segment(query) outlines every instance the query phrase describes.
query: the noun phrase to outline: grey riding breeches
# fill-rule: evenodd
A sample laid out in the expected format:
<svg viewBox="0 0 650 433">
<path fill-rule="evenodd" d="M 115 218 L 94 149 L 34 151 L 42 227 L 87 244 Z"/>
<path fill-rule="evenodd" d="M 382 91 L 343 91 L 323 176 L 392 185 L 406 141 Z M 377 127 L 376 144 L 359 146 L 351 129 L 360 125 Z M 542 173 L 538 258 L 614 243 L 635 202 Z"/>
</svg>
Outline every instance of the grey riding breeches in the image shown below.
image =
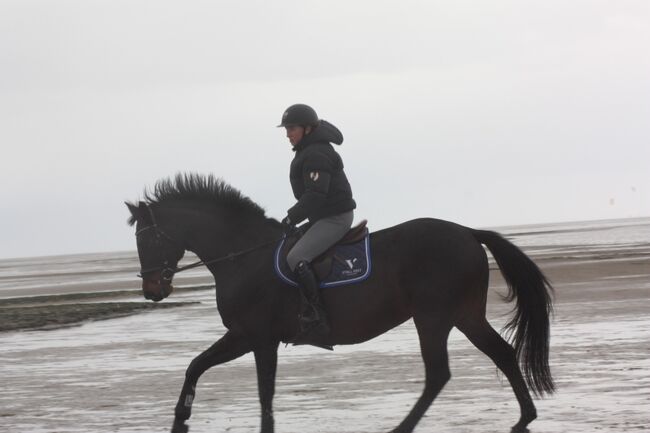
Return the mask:
<svg viewBox="0 0 650 433">
<path fill-rule="evenodd" d="M 289 252 L 287 256 L 287 262 L 292 272 L 300 262 L 305 261 L 310 262 L 331 247 L 344 236 L 351 227 L 354 217 L 354 212 L 351 211 L 341 214 L 321 219 L 315 222 L 301 238 L 296 243 Z"/>
</svg>

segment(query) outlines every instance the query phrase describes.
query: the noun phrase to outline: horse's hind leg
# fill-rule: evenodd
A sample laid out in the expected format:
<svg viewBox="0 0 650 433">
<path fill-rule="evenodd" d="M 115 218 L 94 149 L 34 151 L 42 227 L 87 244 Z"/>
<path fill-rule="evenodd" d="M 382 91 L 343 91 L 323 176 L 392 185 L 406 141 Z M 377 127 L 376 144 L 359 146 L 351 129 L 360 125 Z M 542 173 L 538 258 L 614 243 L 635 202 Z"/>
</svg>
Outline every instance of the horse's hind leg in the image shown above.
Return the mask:
<svg viewBox="0 0 650 433">
<path fill-rule="evenodd" d="M 500 336 L 498 332 L 484 318 L 479 321 L 467 321 L 456 325 L 459 330 L 464 333 L 471 342 L 491 359 L 507 378 L 514 392 L 520 406 L 521 414 L 520 418 L 516 425 L 512 427 L 512 432 L 526 432 L 528 424 L 536 418 L 536 409 L 533 402 L 517 361 L 515 352 L 512 346 Z"/>
<path fill-rule="evenodd" d="M 408 415 L 392 433 L 410 433 L 425 413 L 451 376 L 448 362 L 447 339 L 452 326 L 449 321 L 439 318 L 414 315 L 414 321 L 418 332 L 423 360 L 425 365 L 425 386 L 422 394 Z"/>
</svg>

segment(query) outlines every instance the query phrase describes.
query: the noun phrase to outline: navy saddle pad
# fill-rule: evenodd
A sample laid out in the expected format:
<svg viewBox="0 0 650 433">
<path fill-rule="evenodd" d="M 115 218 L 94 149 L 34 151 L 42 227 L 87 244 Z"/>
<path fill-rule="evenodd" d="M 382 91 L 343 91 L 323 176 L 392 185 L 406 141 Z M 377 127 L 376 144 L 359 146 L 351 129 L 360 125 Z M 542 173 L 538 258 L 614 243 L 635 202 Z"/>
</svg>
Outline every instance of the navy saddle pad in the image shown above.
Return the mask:
<svg viewBox="0 0 650 433">
<path fill-rule="evenodd" d="M 370 245 L 369 234 L 366 230 L 366 235 L 357 242 L 345 244 L 337 244 L 321 256 L 314 260 L 313 267 L 322 288 L 332 287 L 364 281 L 369 277 L 371 270 Z M 279 278 L 290 285 L 299 286 L 286 261 L 287 248 L 286 239 L 281 240 L 275 252 L 274 267 Z"/>
</svg>

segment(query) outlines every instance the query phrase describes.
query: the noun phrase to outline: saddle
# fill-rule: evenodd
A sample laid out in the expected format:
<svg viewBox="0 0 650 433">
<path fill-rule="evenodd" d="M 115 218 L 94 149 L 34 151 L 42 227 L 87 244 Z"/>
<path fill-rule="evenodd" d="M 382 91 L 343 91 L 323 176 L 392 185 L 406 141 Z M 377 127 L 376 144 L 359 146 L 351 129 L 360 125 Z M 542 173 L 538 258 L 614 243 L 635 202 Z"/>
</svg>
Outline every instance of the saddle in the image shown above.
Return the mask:
<svg viewBox="0 0 650 433">
<path fill-rule="evenodd" d="M 355 244 L 363 241 L 368 234 L 367 220 L 362 220 L 360 223 L 350 229 L 338 242 L 312 261 L 311 265 L 314 272 L 319 281 L 323 281 L 331 272 L 335 261 L 346 266 L 345 259 L 336 255 L 339 246 Z M 279 253 L 279 258 L 280 256 L 284 262 L 288 253 L 291 249 L 302 236 L 302 232 L 299 232 L 298 235 L 287 238 L 281 246 Z"/>
</svg>

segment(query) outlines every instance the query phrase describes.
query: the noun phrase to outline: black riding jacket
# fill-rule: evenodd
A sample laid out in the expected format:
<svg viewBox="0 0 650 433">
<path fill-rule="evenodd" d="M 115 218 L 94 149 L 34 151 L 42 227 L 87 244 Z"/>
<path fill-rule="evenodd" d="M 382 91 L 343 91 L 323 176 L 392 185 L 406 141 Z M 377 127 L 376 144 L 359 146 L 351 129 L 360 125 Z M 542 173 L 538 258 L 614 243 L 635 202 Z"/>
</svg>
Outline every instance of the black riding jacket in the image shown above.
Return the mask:
<svg viewBox="0 0 650 433">
<path fill-rule="evenodd" d="M 344 172 L 344 166 L 341 158 L 330 143 L 340 144 L 344 141 L 340 131 L 334 125 L 322 119 L 318 126 L 309 134 L 305 136 L 294 148 L 295 154 L 290 167 L 290 181 L 294 195 L 298 202 L 288 210 L 288 216 L 292 224 L 297 224 L 308 218 L 312 223 L 322 218 L 347 212 L 356 208 L 356 204 L 353 199 L 350 185 Z"/>
</svg>

